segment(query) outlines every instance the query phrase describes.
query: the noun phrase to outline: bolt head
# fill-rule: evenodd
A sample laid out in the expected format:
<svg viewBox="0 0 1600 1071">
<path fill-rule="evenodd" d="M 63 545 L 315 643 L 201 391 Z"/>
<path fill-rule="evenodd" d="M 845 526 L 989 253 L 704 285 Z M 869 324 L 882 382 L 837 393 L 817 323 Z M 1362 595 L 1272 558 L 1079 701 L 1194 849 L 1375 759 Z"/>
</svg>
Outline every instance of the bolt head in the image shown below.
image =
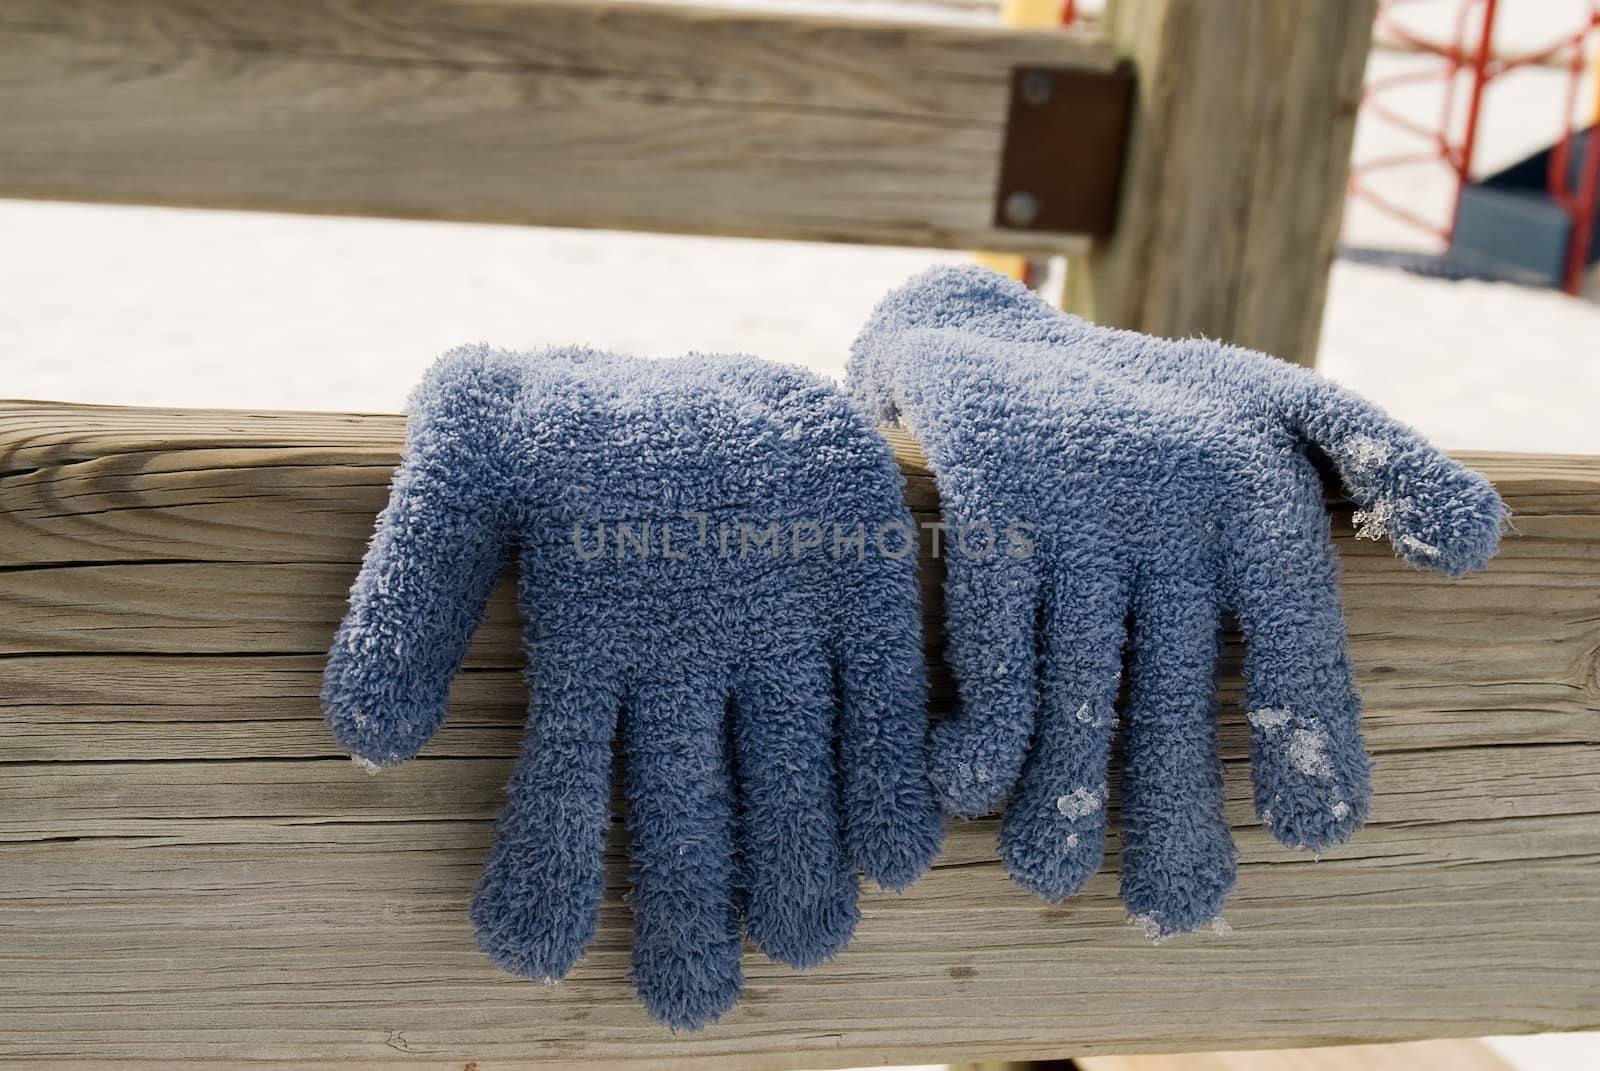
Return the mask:
<svg viewBox="0 0 1600 1071">
<path fill-rule="evenodd" d="M 1038 219 L 1040 207 L 1037 197 L 1026 191 L 1015 191 L 1007 196 L 1003 204 L 1003 215 L 1006 222 L 1015 227 L 1029 227 Z"/>
<path fill-rule="evenodd" d="M 1049 102 L 1053 94 L 1053 77 L 1048 73 L 1041 71 L 1028 71 L 1023 74 L 1018 91 L 1022 101 L 1031 106 L 1041 106 Z"/>
</svg>

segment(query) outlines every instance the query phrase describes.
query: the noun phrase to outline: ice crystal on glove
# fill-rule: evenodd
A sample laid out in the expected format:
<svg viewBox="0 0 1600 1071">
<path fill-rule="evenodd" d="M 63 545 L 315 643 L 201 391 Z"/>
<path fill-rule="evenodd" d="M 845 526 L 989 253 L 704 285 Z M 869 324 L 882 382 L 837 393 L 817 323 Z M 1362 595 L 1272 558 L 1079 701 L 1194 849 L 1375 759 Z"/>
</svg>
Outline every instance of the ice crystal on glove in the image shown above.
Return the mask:
<svg viewBox="0 0 1600 1071">
<path fill-rule="evenodd" d="M 614 738 L 623 748 L 635 931 L 632 980 L 652 1015 L 675 1028 L 698 1028 L 731 1008 L 741 988 L 741 928 L 769 956 L 803 968 L 843 948 L 857 924 L 857 868 L 888 888 L 904 887 L 932 862 L 942 831 L 925 770 L 925 679 L 913 555 L 848 553 L 854 531 L 912 530 L 891 449 L 835 386 L 799 370 L 737 357 L 696 356 L 650 362 L 576 348 L 518 355 L 472 346 L 442 357 L 413 395 L 406 449 L 329 657 L 322 698 L 333 735 L 360 763 L 374 768 L 411 758 L 433 735 L 502 563 L 516 556 L 531 698 L 526 737 L 471 910 L 481 948 L 506 970 L 549 982 L 564 976 L 595 936 L 611 810 Z M 836 554 L 812 529 L 838 524 L 847 552 Z"/>
<path fill-rule="evenodd" d="M 1135 923 L 1156 939 L 1214 921 L 1235 881 L 1235 850 L 1226 819 L 1214 724 L 1218 636 L 1225 612 L 1237 618 L 1248 647 L 1245 668 L 1257 812 L 1279 841 L 1316 850 L 1347 838 L 1366 818 L 1370 781 L 1337 586 L 1337 565 L 1316 457 L 1331 460 L 1356 506 L 1362 536 L 1387 539 L 1412 564 L 1457 574 L 1484 566 L 1497 547 L 1507 512 L 1491 485 L 1364 400 L 1309 372 L 1259 354 L 1204 339 L 1166 340 L 1096 326 L 1051 307 L 1014 281 L 976 267 L 944 267 L 917 277 L 882 301 L 853 345 L 849 388 L 882 421 L 903 423 L 921 442 L 937 481 L 945 529 L 1027 530 L 1030 554 L 946 555 L 946 657 L 958 685 L 958 715 L 934 726 L 929 769 L 947 810 L 969 816 L 1004 809 L 999 853 L 1016 880 L 1053 901 L 1070 895 L 1099 867 L 1107 813 L 1062 786 L 1098 785 L 1104 779 L 1118 720 L 1085 715 L 1116 708 L 1125 655 L 1130 673 L 1122 720 L 1122 892 Z"/>
</svg>

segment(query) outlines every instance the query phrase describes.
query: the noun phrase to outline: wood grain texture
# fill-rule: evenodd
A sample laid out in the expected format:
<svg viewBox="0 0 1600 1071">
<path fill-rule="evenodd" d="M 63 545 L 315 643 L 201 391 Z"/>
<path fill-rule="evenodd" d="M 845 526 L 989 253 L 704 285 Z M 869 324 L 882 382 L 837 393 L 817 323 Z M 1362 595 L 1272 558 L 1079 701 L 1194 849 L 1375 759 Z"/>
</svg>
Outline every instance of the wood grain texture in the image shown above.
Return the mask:
<svg viewBox="0 0 1600 1071">
<path fill-rule="evenodd" d="M 1104 25 L 1114 44 L 1141 72 L 1123 188 L 1123 210 L 1116 233 L 1070 263 L 1065 305 L 1092 320 L 1163 336 L 1207 335 L 1311 365 L 1317 347 L 1329 267 L 1335 251 L 1362 78 L 1377 0 L 1228 0 L 1112 0 Z"/>
<path fill-rule="evenodd" d="M 501 1069 L 554 1065 L 757 1068 L 1318 1044 L 1600 1027 L 1600 458 L 1472 456 L 1517 511 L 1516 531 L 1486 574 L 1454 582 L 1412 571 L 1379 546 L 1350 539 L 1346 506 L 1336 506 L 1351 632 L 1378 772 L 1372 824 L 1352 843 L 1314 859 L 1276 846 L 1250 814 L 1235 646 L 1225 666 L 1222 752 L 1242 866 L 1227 938 L 1206 933 L 1151 946 L 1126 924 L 1116 893 L 1117 837 L 1102 873 L 1072 902 L 1047 906 L 1009 883 L 994 856 L 994 822 L 956 823 L 937 869 L 903 895 L 867 894 L 857 941 L 831 965 L 800 974 L 748 955 L 746 999 L 724 1022 L 699 1035 L 671 1036 L 648 1019 L 625 983 L 630 930 L 618 828 L 598 944 L 562 985 L 546 989 L 499 973 L 475 951 L 465 912 L 521 730 L 516 613 L 502 592 L 454 693 L 451 720 L 418 760 L 370 779 L 337 753 L 316 708 L 321 662 L 395 460 L 403 422 L 392 416 L 144 410 L 15 403 L 0 406 L 0 1063 L 58 1068 L 239 1067 Z M 937 496 L 913 442 L 895 435 L 914 511 L 931 519 Z M 937 623 L 937 563 L 926 562 L 930 623 Z"/>
<path fill-rule="evenodd" d="M 0 6 L 0 196 L 226 207 L 919 245 L 1056 251 L 1076 246 L 1070 237 L 997 229 L 991 226 L 1011 67 L 1034 64 L 1103 71 L 1115 64 L 1104 38 L 1089 30 L 1038 31 L 585 0 L 206 0 L 8 0 Z"/>
</svg>

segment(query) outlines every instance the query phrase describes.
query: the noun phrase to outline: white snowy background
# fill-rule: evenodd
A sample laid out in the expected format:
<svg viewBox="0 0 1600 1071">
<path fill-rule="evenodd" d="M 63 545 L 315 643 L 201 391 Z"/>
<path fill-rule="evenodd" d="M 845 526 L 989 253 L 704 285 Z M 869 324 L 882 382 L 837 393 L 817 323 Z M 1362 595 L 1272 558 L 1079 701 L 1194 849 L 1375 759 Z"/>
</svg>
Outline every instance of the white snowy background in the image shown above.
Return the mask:
<svg viewBox="0 0 1600 1071">
<path fill-rule="evenodd" d="M 884 292 L 929 263 L 964 261 L 962 253 L 488 226 L 0 201 L 0 396 L 143 405 L 394 411 L 432 357 L 451 345 L 481 339 L 509 349 L 577 341 L 652 356 L 692 350 L 744 351 L 840 375 L 853 331 Z M 1500 284 L 1444 282 L 1339 261 L 1332 270 L 1319 370 L 1373 398 L 1447 447 L 1600 454 L 1600 287 L 1591 279 L 1588 299 Z M 1509 76 L 1490 91 L 1480 135 L 1479 171 L 1494 170 L 1551 141 L 1561 123 L 1562 74 L 1541 68 Z M 1535 45 L 1581 20 L 1587 0 L 1503 0 L 1498 45 L 1507 51 Z M 1528 1071 L 1600 1066 L 1600 1034 L 1492 1040 L 1499 1053 Z M 1448 210 L 1451 182 L 1442 167 L 1387 173 L 1373 181 L 1389 196 L 1442 220 Z M 1354 201 L 1346 213 L 1346 239 L 1364 245 L 1430 249 L 1429 239 Z M 1357 134 L 1357 160 L 1415 147 L 1391 129 L 1364 117 Z M 760 6 L 838 11 L 908 10 L 901 1 L 759 0 Z M 985 0 L 925 0 L 917 15 L 982 21 L 996 16 Z M 1387 98 L 1399 110 L 1429 122 L 1438 114 L 1438 86 L 1423 86 Z M 1408 24 L 1438 34 L 1447 27 L 1454 0 L 1435 0 L 1408 11 Z M 1368 76 L 1440 61 L 1378 51 Z"/>
</svg>

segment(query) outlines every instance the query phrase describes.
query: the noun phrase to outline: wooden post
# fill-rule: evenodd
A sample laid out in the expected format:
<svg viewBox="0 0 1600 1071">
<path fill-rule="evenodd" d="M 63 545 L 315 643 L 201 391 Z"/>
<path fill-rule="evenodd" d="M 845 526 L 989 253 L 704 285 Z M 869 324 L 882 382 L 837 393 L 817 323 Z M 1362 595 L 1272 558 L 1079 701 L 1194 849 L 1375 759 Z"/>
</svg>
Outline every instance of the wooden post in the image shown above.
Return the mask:
<svg viewBox="0 0 1600 1071">
<path fill-rule="evenodd" d="M 1337 238 L 1355 120 L 1376 0 L 1227 0 L 1111 0 L 1104 25 L 1117 51 L 1134 62 L 1140 78 L 1118 225 L 1114 235 L 1069 264 L 1064 303 L 1068 309 L 1100 322 L 1166 336 L 1203 335 L 1250 346 L 1308 366 L 1314 362 L 1329 269 Z"/>
</svg>

